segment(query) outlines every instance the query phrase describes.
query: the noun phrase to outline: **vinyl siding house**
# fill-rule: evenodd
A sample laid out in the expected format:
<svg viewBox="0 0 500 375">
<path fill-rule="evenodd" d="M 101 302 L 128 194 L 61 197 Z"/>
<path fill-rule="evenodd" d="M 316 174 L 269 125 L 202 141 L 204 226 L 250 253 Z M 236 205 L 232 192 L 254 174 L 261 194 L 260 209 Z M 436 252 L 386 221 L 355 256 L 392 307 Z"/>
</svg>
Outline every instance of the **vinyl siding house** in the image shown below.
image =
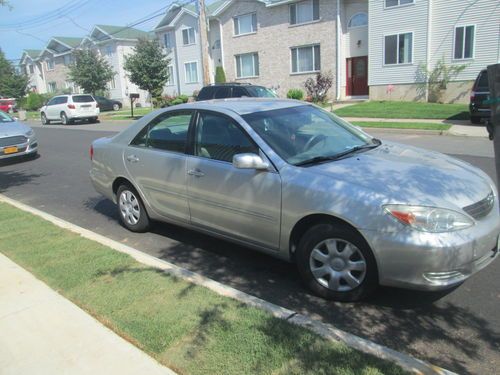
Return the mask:
<svg viewBox="0 0 500 375">
<path fill-rule="evenodd" d="M 140 38 L 150 39 L 150 33 L 134 28 L 128 28 L 124 26 L 102 25 L 95 25 L 89 35 L 80 43 L 79 48 L 89 48 L 94 50 L 106 60 L 107 60 L 116 74 L 113 80 L 108 83 L 108 89 L 110 98 L 122 101 L 124 106 L 130 106 L 129 93 L 139 93 L 139 99 L 134 102 L 144 106 L 149 104 L 149 93 L 138 88 L 135 84 L 131 83 L 124 68 L 125 57 L 133 52 L 133 48 L 137 43 Z"/>
<path fill-rule="evenodd" d="M 496 0 L 477 0 L 472 2 L 460 0 L 368 0 L 369 30 L 369 81 L 370 99 L 413 100 L 426 100 L 428 93 L 425 87 L 425 76 L 422 72 L 421 65 L 427 65 L 431 70 L 441 58 L 448 65 L 466 65 L 465 69 L 450 83 L 442 98 L 443 102 L 467 102 L 473 82 L 480 70 L 491 64 L 500 62 L 500 2 Z"/>
<path fill-rule="evenodd" d="M 32 92 L 41 93 L 46 93 L 46 89 L 47 90 L 43 74 L 42 62 L 38 59 L 43 50 L 33 50 L 24 50 L 21 57 L 20 66 L 21 72 L 25 73 L 29 77 L 28 90 Z"/>
</svg>

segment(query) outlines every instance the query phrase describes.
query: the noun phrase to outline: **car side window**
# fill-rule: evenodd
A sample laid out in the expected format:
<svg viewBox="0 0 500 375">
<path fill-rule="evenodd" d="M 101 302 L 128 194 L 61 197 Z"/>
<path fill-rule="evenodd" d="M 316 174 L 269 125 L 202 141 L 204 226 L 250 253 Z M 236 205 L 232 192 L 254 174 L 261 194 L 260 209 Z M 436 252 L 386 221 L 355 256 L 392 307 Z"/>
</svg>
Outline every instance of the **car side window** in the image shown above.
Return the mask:
<svg viewBox="0 0 500 375">
<path fill-rule="evenodd" d="M 198 100 L 200 101 L 213 99 L 214 91 L 215 88 L 213 87 L 204 87 L 200 92 L 197 99 Z"/>
<path fill-rule="evenodd" d="M 231 94 L 231 88 L 229 87 L 221 87 L 217 89 L 214 96 L 214 99 L 220 99 L 229 98 Z"/>
<path fill-rule="evenodd" d="M 231 119 L 223 115 L 207 112 L 200 112 L 197 121 L 195 139 L 195 155 L 219 161 L 232 162 L 234 155 L 242 153 L 258 153 L 258 146 L 257 148 L 246 133 Z"/>
<path fill-rule="evenodd" d="M 56 102 L 57 98 L 52 98 L 52 100 L 51 98 L 47 104 L 47 106 L 50 106 L 56 104 Z"/>
<path fill-rule="evenodd" d="M 189 111 L 178 111 L 176 112 L 168 112 L 161 114 L 151 121 L 134 139 L 130 144 L 137 146 L 158 149 L 168 151 L 183 153 L 185 152 L 188 136 L 188 131 L 192 113 Z"/>
<path fill-rule="evenodd" d="M 246 89 L 239 87 L 234 87 L 233 90 L 232 97 L 238 98 L 247 96 L 246 97 L 250 96 L 246 90 Z"/>
<path fill-rule="evenodd" d="M 58 104 L 62 104 L 67 103 L 68 99 L 68 97 L 61 97 L 58 103 Z"/>
</svg>

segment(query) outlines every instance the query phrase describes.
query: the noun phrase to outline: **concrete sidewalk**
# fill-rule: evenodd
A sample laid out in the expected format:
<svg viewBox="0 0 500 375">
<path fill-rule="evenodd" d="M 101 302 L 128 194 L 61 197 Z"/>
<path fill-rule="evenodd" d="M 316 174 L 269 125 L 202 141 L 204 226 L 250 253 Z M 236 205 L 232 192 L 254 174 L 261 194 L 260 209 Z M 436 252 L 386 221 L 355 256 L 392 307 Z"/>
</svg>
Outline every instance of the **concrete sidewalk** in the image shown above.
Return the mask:
<svg viewBox="0 0 500 375">
<path fill-rule="evenodd" d="M 78 375 L 113 374 L 126 375 L 130 374 L 171 375 L 175 373 L 163 366 L 131 344 L 104 326 L 71 302 L 67 300 L 6 257 L 0 253 L 0 374 L 5 375 L 35 374 L 40 375 L 65 374 Z"/>
</svg>

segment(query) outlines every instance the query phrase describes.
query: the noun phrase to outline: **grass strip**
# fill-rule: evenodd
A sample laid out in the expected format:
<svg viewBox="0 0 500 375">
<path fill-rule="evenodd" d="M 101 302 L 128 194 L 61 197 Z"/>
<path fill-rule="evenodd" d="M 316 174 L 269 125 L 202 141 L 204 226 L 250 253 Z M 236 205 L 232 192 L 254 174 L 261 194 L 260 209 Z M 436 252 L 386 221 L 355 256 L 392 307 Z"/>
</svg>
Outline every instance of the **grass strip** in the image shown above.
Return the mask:
<svg viewBox="0 0 500 375">
<path fill-rule="evenodd" d="M 437 119 L 460 120 L 469 120 L 468 106 L 465 104 L 444 104 L 416 102 L 382 101 L 368 101 L 337 109 L 334 113 L 342 117 L 388 118 L 409 119 Z"/>
<path fill-rule="evenodd" d="M 416 123 L 410 122 L 406 123 L 400 122 L 375 122 L 359 121 L 355 121 L 351 123 L 360 127 L 373 128 L 383 128 L 406 129 L 411 129 L 434 130 L 438 130 L 442 131 L 447 130 L 452 126 L 448 124 L 426 123 Z"/>
<path fill-rule="evenodd" d="M 128 256 L 54 225 L 38 217 L 0 202 L 0 251 L 66 297 L 94 316 L 113 330 L 167 366 L 181 374 L 368 374 L 404 374 L 400 366 L 356 351 L 343 344 L 327 341 L 306 329 L 276 318 L 266 312 L 246 305 L 139 263 Z"/>
</svg>

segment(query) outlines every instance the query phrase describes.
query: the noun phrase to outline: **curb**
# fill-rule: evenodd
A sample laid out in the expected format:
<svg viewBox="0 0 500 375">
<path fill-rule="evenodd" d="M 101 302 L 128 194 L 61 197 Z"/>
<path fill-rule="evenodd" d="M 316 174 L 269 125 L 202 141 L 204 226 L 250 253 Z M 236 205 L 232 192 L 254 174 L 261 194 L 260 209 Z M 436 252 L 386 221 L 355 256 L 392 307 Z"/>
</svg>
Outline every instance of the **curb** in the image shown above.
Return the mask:
<svg viewBox="0 0 500 375">
<path fill-rule="evenodd" d="M 274 316 L 299 326 L 304 327 L 316 333 L 326 339 L 343 343 L 350 347 L 365 353 L 396 363 L 405 370 L 415 374 L 427 374 L 456 375 L 453 372 L 430 364 L 406 354 L 398 352 L 387 347 L 338 329 L 329 324 L 323 323 L 283 307 L 261 299 L 198 274 L 142 252 L 136 249 L 76 225 L 52 215 L 0 194 L 0 202 L 6 203 L 24 211 L 33 214 L 46 220 L 61 228 L 66 229 L 120 252 L 127 254 L 139 262 L 152 267 L 160 269 L 168 273 L 209 289 L 223 296 L 235 299 L 245 304 L 265 310 Z"/>
</svg>

